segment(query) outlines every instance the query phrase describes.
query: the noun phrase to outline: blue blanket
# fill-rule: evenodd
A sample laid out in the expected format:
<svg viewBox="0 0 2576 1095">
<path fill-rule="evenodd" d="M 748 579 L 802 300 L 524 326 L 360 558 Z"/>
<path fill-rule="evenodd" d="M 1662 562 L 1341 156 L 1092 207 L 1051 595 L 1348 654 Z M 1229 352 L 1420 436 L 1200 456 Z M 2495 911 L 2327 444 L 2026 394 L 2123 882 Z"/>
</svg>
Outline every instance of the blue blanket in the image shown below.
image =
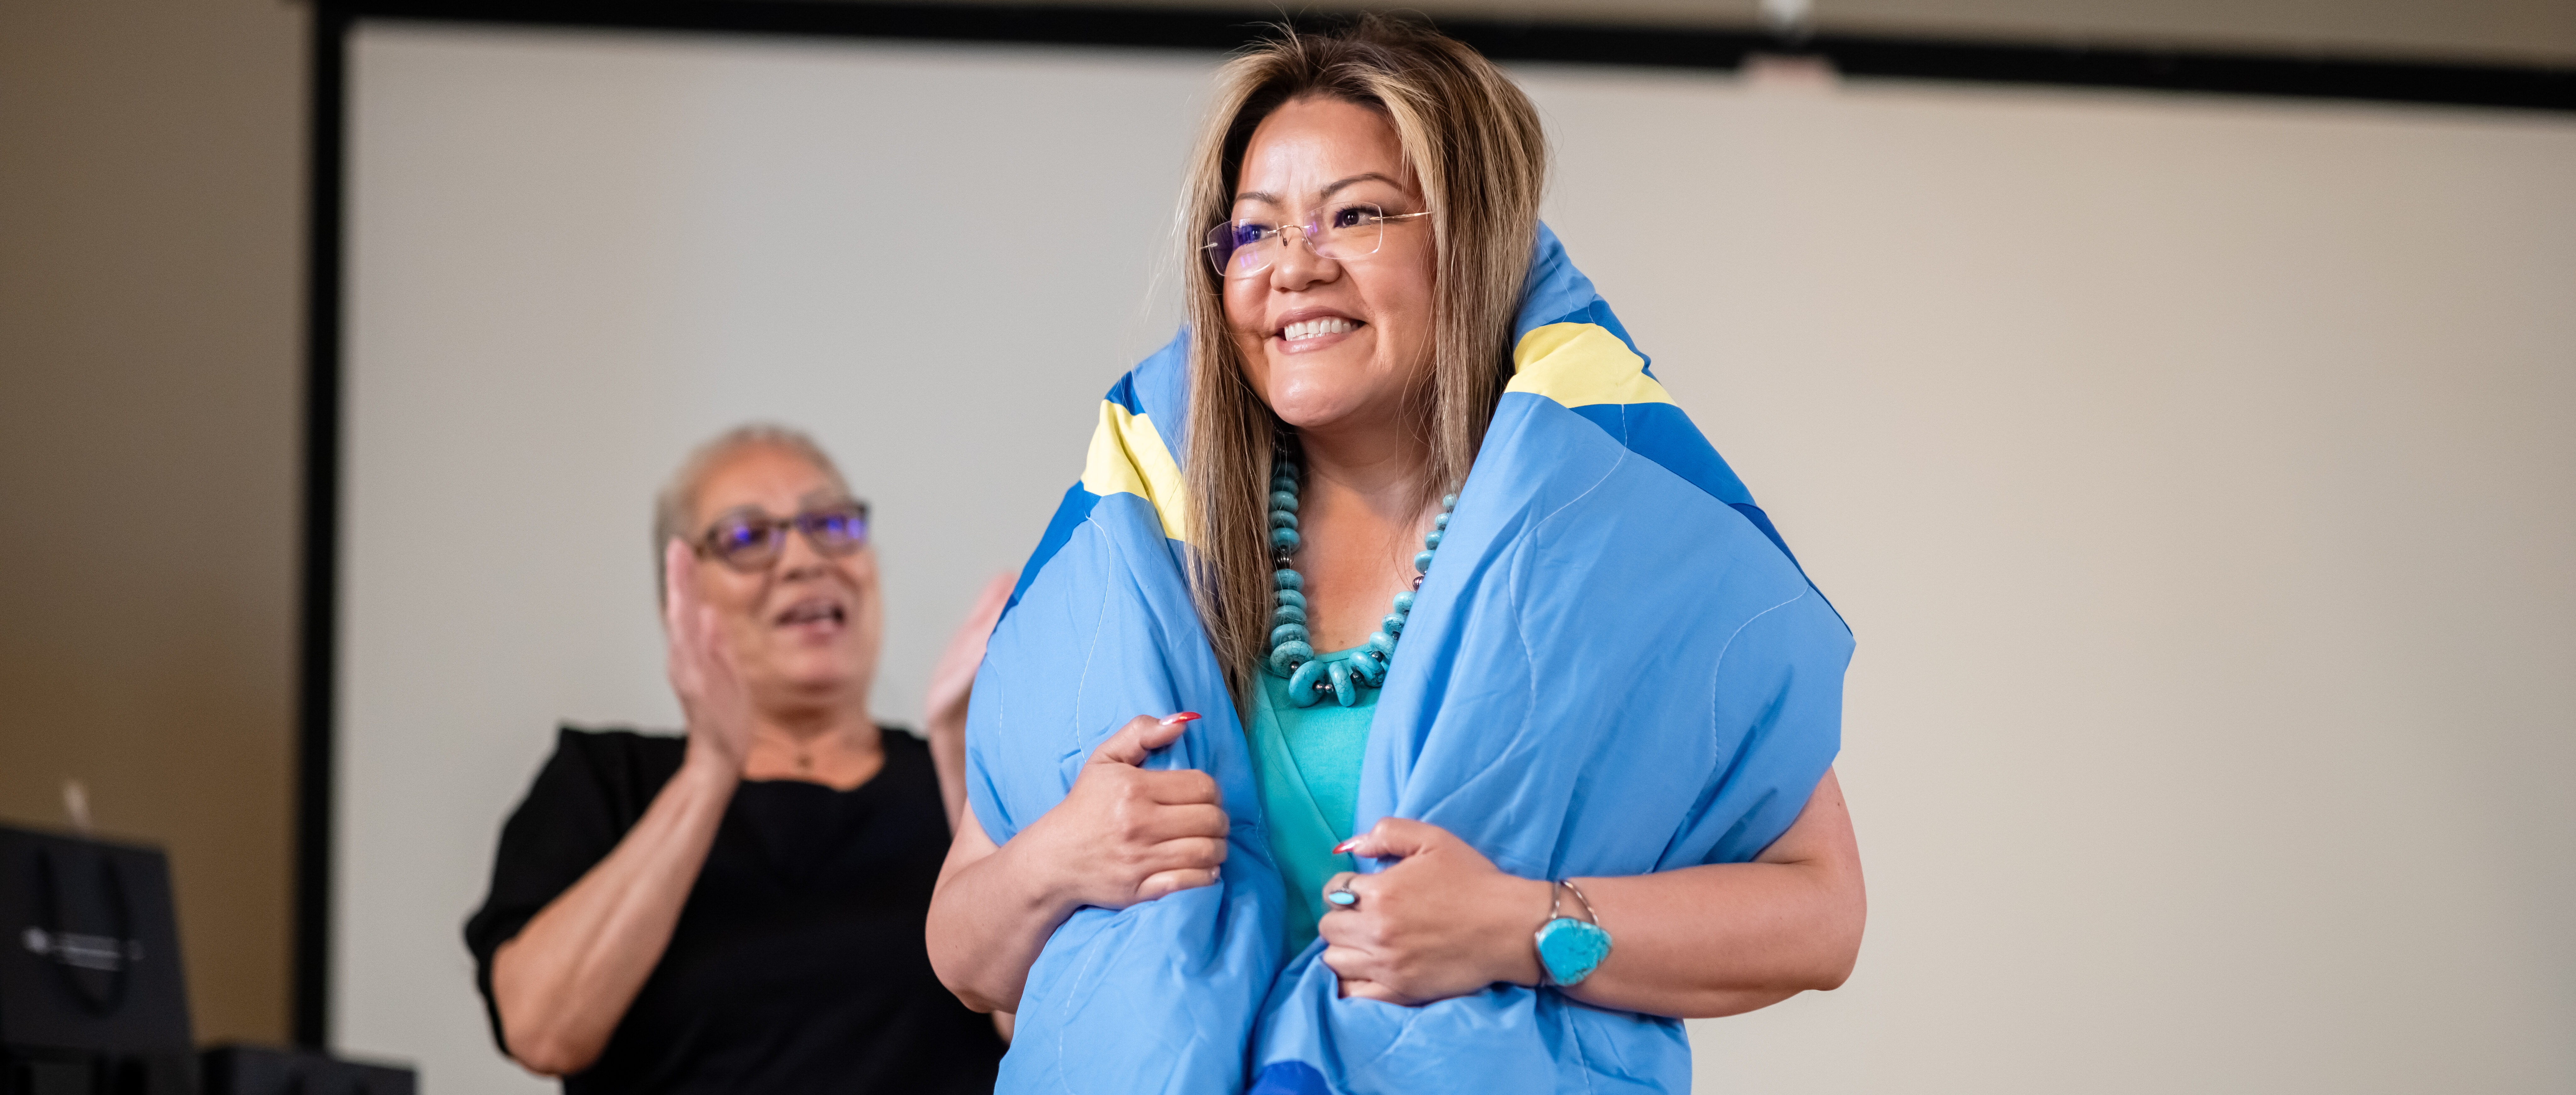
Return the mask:
<svg viewBox="0 0 2576 1095">
<path fill-rule="evenodd" d="M 1356 827 L 1395 815 L 1441 825 L 1522 877 L 1615 876 L 1751 859 L 1791 825 L 1838 750 L 1841 682 L 1852 639 L 1737 478 L 1665 392 L 1607 305 L 1543 228 L 1515 337 L 1515 369 L 1407 626 L 1370 729 Z M 1153 766 L 1201 768 L 1217 779 L 1233 824 L 1223 882 L 1116 912 L 1086 907 L 1058 929 L 1031 970 L 999 1091 L 1055 1093 L 1688 1091 L 1689 1047 L 1678 1021 L 1589 1007 L 1553 991 L 1506 986 L 1417 1008 L 1338 998 L 1318 942 L 1281 968 L 1276 951 L 1284 900 L 1264 835 L 1249 748 L 1183 579 L 1186 341 L 1178 339 L 1121 379 L 1104 402 L 1081 482 L 1066 494 L 992 639 L 969 710 L 969 796 L 986 833 L 1000 843 L 1060 801 L 1091 751 L 1135 714 L 1205 713 Z"/>
</svg>

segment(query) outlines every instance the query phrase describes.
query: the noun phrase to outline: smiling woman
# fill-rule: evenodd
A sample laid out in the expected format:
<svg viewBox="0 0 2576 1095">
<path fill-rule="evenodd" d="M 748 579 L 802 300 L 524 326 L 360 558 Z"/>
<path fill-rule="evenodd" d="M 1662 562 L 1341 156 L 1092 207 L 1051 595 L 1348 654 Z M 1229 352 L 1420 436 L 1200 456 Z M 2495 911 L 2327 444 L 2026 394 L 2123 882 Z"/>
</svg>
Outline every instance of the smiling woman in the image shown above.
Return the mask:
<svg viewBox="0 0 2576 1095">
<path fill-rule="evenodd" d="M 466 926 L 496 1041 L 518 1063 L 577 1092 L 970 1091 L 988 1086 L 1001 1048 L 993 1027 L 940 990 L 919 940 L 931 884 L 961 798 L 961 751 L 967 686 L 1008 582 L 997 580 L 933 674 L 927 743 L 874 724 L 867 709 L 882 637 L 879 576 L 866 513 L 826 454 L 802 433 L 761 425 L 732 431 L 694 452 L 659 499 L 655 520 L 672 683 L 688 722 L 685 738 L 563 729 L 555 753 L 504 830 L 486 903 Z"/>
<path fill-rule="evenodd" d="M 969 744 L 974 798 L 938 884 L 928 941 L 941 978 L 973 1007 L 1017 1012 L 1021 1039 L 1000 1072 L 1004 1091 L 1252 1089 L 1256 1095 L 1443 1091 L 1684 1090 L 1691 1072 L 1679 1018 L 1736 1014 L 1843 983 L 1856 958 L 1865 906 L 1858 856 L 1833 764 L 1850 637 L 1731 470 L 1665 394 L 1621 324 L 1536 218 L 1547 158 L 1536 111 L 1509 79 L 1467 47 L 1410 23 L 1367 17 L 1337 36 L 1288 35 L 1227 65 L 1185 192 L 1190 330 L 1110 390 L 1086 474 L 1043 539 L 977 683 Z"/>
</svg>

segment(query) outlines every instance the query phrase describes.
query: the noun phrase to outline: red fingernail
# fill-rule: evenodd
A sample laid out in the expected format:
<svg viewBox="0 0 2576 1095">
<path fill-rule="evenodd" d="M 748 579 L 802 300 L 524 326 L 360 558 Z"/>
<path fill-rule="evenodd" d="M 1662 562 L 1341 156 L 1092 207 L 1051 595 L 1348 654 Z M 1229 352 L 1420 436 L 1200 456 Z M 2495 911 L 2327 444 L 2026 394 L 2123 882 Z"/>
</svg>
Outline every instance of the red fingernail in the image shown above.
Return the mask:
<svg viewBox="0 0 2576 1095">
<path fill-rule="evenodd" d="M 1337 844 L 1332 850 L 1332 854 L 1346 854 L 1358 843 L 1360 838 L 1355 837 Z"/>
<path fill-rule="evenodd" d="M 1170 716 L 1163 720 L 1166 724 L 1184 723 L 1198 719 L 1202 716 L 1195 712 L 1185 711 Z"/>
</svg>

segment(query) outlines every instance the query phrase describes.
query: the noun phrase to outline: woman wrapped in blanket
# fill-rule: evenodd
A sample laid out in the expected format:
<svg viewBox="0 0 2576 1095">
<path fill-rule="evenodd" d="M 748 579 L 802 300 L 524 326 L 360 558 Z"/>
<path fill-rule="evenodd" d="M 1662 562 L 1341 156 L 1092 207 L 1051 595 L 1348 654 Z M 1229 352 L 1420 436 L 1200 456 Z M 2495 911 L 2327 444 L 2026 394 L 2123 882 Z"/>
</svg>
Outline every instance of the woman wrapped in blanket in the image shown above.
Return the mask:
<svg viewBox="0 0 2576 1095">
<path fill-rule="evenodd" d="M 969 730 L 970 801 L 933 902 L 927 938 L 939 977 L 971 1007 L 1019 1013 L 1001 1090 L 1511 1091 L 1687 1089 L 1690 1055 L 1676 1018 L 1732 1015 L 1842 983 L 1854 965 L 1865 913 L 1860 863 L 1832 763 L 1849 633 L 1539 219 L 1545 141 L 1533 106 L 1500 71 L 1465 46 L 1404 22 L 1367 18 L 1332 36 L 1289 34 L 1228 64 L 1186 188 L 1190 328 L 1111 391 L 1085 472 L 1033 558 L 978 677 Z"/>
</svg>

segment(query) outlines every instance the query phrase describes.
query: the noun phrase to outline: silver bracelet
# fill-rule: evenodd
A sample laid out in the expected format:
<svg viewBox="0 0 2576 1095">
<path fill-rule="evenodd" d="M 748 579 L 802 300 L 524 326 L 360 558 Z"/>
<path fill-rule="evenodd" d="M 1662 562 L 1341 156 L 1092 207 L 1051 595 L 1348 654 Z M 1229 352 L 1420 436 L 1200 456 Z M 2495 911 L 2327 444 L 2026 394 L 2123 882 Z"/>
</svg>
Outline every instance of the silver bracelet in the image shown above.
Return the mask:
<svg viewBox="0 0 2576 1095">
<path fill-rule="evenodd" d="M 1564 987 L 1574 987 L 1592 974 L 1611 952 L 1611 935 L 1600 926 L 1597 912 L 1579 888 L 1570 879 L 1551 882 L 1551 916 L 1534 935 L 1544 983 Z M 1559 887 L 1574 894 L 1583 906 L 1587 921 L 1561 915 L 1561 896 Z"/>
</svg>

